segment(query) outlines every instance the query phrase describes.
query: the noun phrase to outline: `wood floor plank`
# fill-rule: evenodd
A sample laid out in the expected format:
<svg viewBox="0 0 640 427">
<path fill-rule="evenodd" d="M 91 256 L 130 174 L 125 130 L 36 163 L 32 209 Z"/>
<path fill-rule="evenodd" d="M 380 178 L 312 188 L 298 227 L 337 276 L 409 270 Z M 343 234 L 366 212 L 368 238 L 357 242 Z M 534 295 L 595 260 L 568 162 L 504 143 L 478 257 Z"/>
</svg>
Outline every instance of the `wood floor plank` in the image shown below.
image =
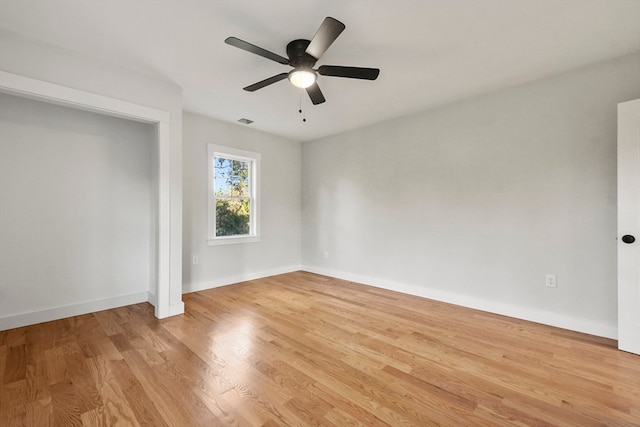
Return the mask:
<svg viewBox="0 0 640 427">
<path fill-rule="evenodd" d="M 136 419 L 141 426 L 157 427 L 168 426 L 162 417 L 153 402 L 146 393 L 140 383 L 127 364 L 125 360 L 119 360 L 110 362 L 114 376 L 122 391 Z"/>
<path fill-rule="evenodd" d="M 54 426 L 59 427 L 73 427 L 82 426 L 79 398 L 73 387 L 73 382 L 63 381 L 51 385 L 50 390 L 52 402 L 53 416 Z"/>
<path fill-rule="evenodd" d="M 147 364 L 144 358 L 135 351 L 128 351 L 124 353 L 124 359 L 149 398 L 154 404 L 165 422 L 169 425 L 179 425 L 187 423 L 189 419 L 188 411 L 180 405 L 172 397 L 171 390 L 167 390 L 165 385 L 156 380 L 156 375 L 155 366 L 151 366 Z"/>
<path fill-rule="evenodd" d="M 63 349 L 59 347 L 56 347 L 51 349 L 45 350 L 46 369 L 48 382 L 49 386 L 64 382 L 64 381 L 67 376 L 67 366 Z"/>
<path fill-rule="evenodd" d="M 26 414 L 25 425 L 29 427 L 48 427 L 54 425 L 53 402 L 50 396 L 49 396 L 29 402 L 26 408 Z"/>
<path fill-rule="evenodd" d="M 18 380 L 2 386 L 0 386 L 0 426 L 23 426 L 26 422 L 26 380 Z"/>
<path fill-rule="evenodd" d="M 4 332 L 4 340 L 3 344 L 10 346 L 18 346 L 26 344 L 26 328 L 15 328 Z"/>
<path fill-rule="evenodd" d="M 65 361 L 67 366 L 70 367 L 67 374 L 75 390 L 78 401 L 80 413 L 87 412 L 102 406 L 102 401 L 94 381 L 92 381 L 91 376 L 80 348 L 65 352 Z"/>
<path fill-rule="evenodd" d="M 221 403 L 227 408 L 236 413 L 241 413 L 244 420 L 243 426 L 260 426 L 274 424 L 279 426 L 283 425 L 299 427 L 307 427 L 304 422 L 295 417 L 289 419 L 286 415 L 289 410 L 283 406 L 278 407 L 269 405 L 263 401 L 249 389 L 243 386 L 237 386 L 220 396 Z"/>
<path fill-rule="evenodd" d="M 3 384 L 7 384 L 26 379 L 26 364 L 25 345 L 23 344 L 13 346 L 6 347 L 5 366 L 3 378 Z"/>
<path fill-rule="evenodd" d="M 105 427 L 111 425 L 106 418 L 105 412 L 103 407 L 100 407 L 93 410 L 81 414 L 81 418 L 83 427 Z"/>
<path fill-rule="evenodd" d="M 27 365 L 26 372 L 26 397 L 27 403 L 44 399 L 46 400 L 50 400 L 50 396 L 49 389 L 46 364 L 45 360 L 40 360 L 33 364 Z"/>
<path fill-rule="evenodd" d="M 8 366 L 6 361 L 8 350 L 8 346 L 5 344 L 0 344 L 0 386 L 5 383 L 4 382 L 4 373 L 5 369 L 9 369 L 6 367 Z M 0 338 L 2 334 L 0 331 Z M 6 332 L 4 335 L 6 336 Z"/>
<path fill-rule="evenodd" d="M 158 321 L 150 304 L 138 304 L 0 332 L 0 426 L 15 426 L 251 426 L 395 426 L 581 426 L 640 427 L 640 356 L 618 351 L 613 340 L 578 333 L 304 272 L 296 272 L 183 295 L 187 313 Z"/>
<path fill-rule="evenodd" d="M 111 365 L 112 360 L 107 357 L 99 356 L 98 357 L 87 359 L 87 368 L 101 397 L 102 406 L 86 412 L 85 414 L 89 413 L 92 420 L 95 416 L 104 417 L 106 424 L 116 424 L 129 425 L 138 427 L 140 424 L 115 377 L 114 373 L 114 369 Z M 81 418 L 81 424 L 85 423 L 87 417 Z M 93 412 L 99 410 L 101 412 Z"/>
</svg>

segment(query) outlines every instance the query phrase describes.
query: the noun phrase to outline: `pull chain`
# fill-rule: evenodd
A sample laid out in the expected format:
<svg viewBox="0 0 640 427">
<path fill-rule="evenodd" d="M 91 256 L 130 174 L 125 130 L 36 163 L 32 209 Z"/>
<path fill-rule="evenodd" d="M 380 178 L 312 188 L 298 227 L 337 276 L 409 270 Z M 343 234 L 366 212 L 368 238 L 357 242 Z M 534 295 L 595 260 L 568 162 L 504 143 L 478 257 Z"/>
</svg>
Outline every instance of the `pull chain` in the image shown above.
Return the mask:
<svg viewBox="0 0 640 427">
<path fill-rule="evenodd" d="M 303 114 L 303 119 L 302 121 L 306 123 L 306 112 L 303 112 L 302 105 L 302 101 L 304 89 L 301 89 L 299 103 L 299 113 L 302 114 Z"/>
</svg>

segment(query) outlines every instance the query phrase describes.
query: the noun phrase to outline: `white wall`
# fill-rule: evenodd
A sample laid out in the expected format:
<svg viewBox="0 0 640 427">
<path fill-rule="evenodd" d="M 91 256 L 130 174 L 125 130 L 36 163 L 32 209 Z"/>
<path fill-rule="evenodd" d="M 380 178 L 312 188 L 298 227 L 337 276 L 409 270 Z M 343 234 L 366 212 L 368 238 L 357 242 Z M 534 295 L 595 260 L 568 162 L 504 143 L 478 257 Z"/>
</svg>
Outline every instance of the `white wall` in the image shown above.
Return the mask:
<svg viewBox="0 0 640 427">
<path fill-rule="evenodd" d="M 76 306 L 103 300 L 146 301 L 156 265 L 154 246 L 156 221 L 151 204 L 153 200 L 155 128 L 149 125 L 8 95 L 0 94 L 0 237 L 0 317 L 9 318 L 66 306 Z"/>
<path fill-rule="evenodd" d="M 380 286 L 606 336 L 616 336 L 616 103 L 640 97 L 640 55 L 636 54 L 440 108 L 393 120 L 344 134 L 303 144 L 303 214 L 302 261 L 306 269 Z M 549 273 L 557 275 L 558 288 L 545 288 L 545 277 Z"/>
<path fill-rule="evenodd" d="M 184 291 L 188 292 L 296 270 L 300 268 L 301 209 L 301 143 L 253 130 L 243 125 L 235 125 L 198 115 L 184 112 L 183 121 L 183 138 L 184 176 L 183 275 Z M 208 180 L 207 143 L 216 144 L 261 153 L 261 225 L 261 242 L 255 243 L 215 246 L 207 246 L 207 186 Z M 199 261 L 197 265 L 192 264 L 192 256 L 198 256 Z"/>
<path fill-rule="evenodd" d="M 82 56 L 70 51 L 53 46 L 37 43 L 6 31 L 0 31 L 0 69 L 7 72 L 88 92 L 168 112 L 170 117 L 169 133 L 170 193 L 170 215 L 167 219 L 170 223 L 170 236 L 167 240 L 170 247 L 169 278 L 169 313 L 179 313 L 184 309 L 181 299 L 182 263 L 182 147 L 181 143 L 182 131 L 182 110 L 181 89 L 175 84 L 150 77 L 123 68 L 126 64 L 115 65 L 103 62 L 99 58 Z"/>
</svg>

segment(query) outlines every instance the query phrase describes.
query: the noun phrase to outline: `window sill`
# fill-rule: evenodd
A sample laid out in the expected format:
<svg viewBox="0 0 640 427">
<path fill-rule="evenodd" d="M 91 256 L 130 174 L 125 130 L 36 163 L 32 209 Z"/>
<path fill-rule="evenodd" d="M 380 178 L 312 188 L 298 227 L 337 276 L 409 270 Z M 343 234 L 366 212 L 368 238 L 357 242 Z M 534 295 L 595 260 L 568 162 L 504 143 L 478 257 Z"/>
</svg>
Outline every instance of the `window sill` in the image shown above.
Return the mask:
<svg viewBox="0 0 640 427">
<path fill-rule="evenodd" d="M 228 237 L 208 238 L 208 246 L 212 246 L 231 245 L 236 244 L 255 243 L 260 242 L 261 236 L 232 236 Z"/>
</svg>

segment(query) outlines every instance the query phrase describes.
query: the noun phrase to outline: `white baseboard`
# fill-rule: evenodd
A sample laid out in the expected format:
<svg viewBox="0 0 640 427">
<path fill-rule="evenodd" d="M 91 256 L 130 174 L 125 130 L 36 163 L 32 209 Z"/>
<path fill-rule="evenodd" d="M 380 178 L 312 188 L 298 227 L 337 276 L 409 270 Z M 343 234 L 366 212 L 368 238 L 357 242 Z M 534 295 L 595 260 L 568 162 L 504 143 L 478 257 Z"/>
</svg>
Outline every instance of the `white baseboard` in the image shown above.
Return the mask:
<svg viewBox="0 0 640 427">
<path fill-rule="evenodd" d="M 156 292 L 149 291 L 149 297 L 148 302 L 156 308 L 154 312 L 157 318 L 165 318 L 185 313 L 184 312 L 184 304 L 181 300 L 178 304 L 170 304 L 165 312 L 159 313 L 157 302 L 158 304 Z"/>
<path fill-rule="evenodd" d="M 150 290 L 148 293 L 148 302 L 155 307 L 157 307 L 157 297 L 155 292 Z"/>
<path fill-rule="evenodd" d="M 300 268 L 305 271 L 394 291 L 435 300 L 502 315 L 589 334 L 613 339 L 617 339 L 617 326 L 595 322 L 588 320 L 532 308 L 500 303 L 485 299 L 407 284 L 355 274 L 313 266 L 304 265 Z"/>
<path fill-rule="evenodd" d="M 149 292 L 139 292 L 141 293 L 130 294 L 109 298 L 65 306 L 30 312 L 0 317 L 0 330 L 6 330 L 64 318 L 99 311 L 150 301 L 151 297 Z"/>
<path fill-rule="evenodd" d="M 617 327 L 615 326 L 531 308 L 500 303 L 489 300 L 458 294 L 356 274 L 307 265 L 303 266 L 296 265 L 229 276 L 210 281 L 183 285 L 183 293 L 189 293 L 267 277 L 301 270 L 399 292 L 498 314 L 613 339 L 617 339 Z M 151 292 L 142 292 L 110 298 L 43 310 L 0 317 L 0 331 L 64 318 L 144 302 L 155 303 L 155 295 Z M 175 307 L 176 312 L 183 312 L 184 304 Z"/>
<path fill-rule="evenodd" d="M 178 302 L 180 303 L 170 305 L 169 308 L 169 317 L 172 316 L 183 314 L 185 309 L 184 302 Z"/>
<path fill-rule="evenodd" d="M 236 275 L 218 278 L 214 280 L 210 281 L 186 284 L 183 284 L 183 293 L 189 293 L 233 284 L 250 280 L 254 280 L 301 270 L 301 265 L 296 265 L 294 266 L 287 266 L 266 270 L 254 272 L 248 272 Z"/>
</svg>

